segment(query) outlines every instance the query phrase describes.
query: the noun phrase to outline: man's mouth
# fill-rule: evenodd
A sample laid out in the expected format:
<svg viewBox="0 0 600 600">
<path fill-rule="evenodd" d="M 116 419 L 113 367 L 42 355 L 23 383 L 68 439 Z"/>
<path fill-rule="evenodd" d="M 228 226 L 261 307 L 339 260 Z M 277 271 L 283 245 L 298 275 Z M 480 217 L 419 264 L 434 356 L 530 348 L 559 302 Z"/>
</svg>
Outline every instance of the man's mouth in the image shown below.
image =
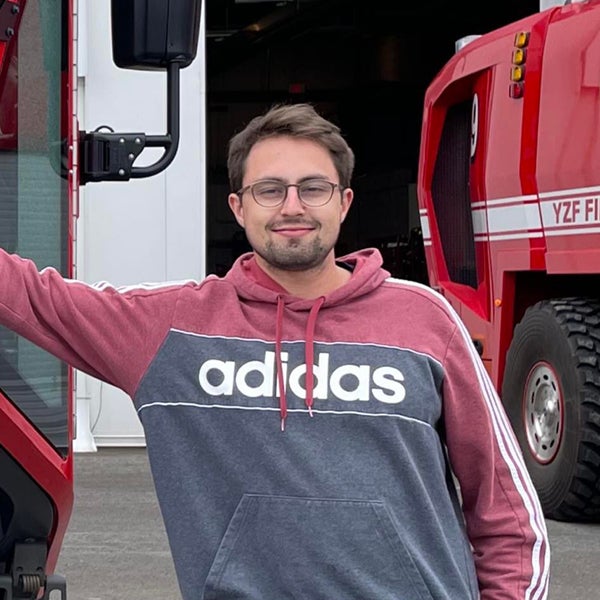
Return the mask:
<svg viewBox="0 0 600 600">
<path fill-rule="evenodd" d="M 300 237 L 315 230 L 317 228 L 311 224 L 279 224 L 272 226 L 270 228 L 273 233 L 287 237 Z"/>
</svg>

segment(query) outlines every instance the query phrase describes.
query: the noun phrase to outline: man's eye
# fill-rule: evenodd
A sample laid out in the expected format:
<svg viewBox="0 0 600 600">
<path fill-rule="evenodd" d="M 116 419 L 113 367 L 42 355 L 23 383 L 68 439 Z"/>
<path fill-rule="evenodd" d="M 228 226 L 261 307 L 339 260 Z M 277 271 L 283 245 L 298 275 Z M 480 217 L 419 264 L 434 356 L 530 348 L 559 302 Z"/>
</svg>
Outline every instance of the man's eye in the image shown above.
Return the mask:
<svg viewBox="0 0 600 600">
<path fill-rule="evenodd" d="M 260 187 L 255 191 L 261 196 L 278 196 L 282 193 L 281 186 L 270 186 L 268 187 Z"/>
<path fill-rule="evenodd" d="M 310 183 L 302 187 L 302 192 L 309 194 L 318 194 L 327 193 L 329 190 L 328 186 L 327 186 L 322 183 Z"/>
</svg>

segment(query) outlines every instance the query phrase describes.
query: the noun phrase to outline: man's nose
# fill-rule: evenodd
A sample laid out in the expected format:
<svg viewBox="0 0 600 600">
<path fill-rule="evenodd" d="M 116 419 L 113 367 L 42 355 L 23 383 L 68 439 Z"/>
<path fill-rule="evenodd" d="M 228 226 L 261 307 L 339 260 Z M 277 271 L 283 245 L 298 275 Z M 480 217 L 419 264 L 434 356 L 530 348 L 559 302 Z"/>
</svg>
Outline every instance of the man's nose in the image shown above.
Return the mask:
<svg viewBox="0 0 600 600">
<path fill-rule="evenodd" d="M 305 208 L 303 204 L 300 199 L 298 192 L 298 188 L 294 186 L 290 186 L 287 191 L 287 195 L 281 207 L 282 214 L 301 214 L 305 212 Z"/>
</svg>

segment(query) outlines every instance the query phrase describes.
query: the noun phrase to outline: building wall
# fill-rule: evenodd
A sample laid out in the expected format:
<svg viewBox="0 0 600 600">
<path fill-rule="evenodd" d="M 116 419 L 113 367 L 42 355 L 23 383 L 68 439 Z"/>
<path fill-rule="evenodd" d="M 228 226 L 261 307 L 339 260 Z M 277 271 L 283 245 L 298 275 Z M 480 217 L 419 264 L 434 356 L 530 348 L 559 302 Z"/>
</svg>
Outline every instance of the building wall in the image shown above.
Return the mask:
<svg viewBox="0 0 600 600">
<path fill-rule="evenodd" d="M 202 21 L 197 59 L 181 73 L 181 135 L 178 154 L 166 171 L 147 179 L 138 179 L 123 183 L 91 183 L 81 188 L 76 247 L 76 277 L 89 282 L 107 281 L 115 285 L 202 278 L 205 273 L 205 174 L 204 159 L 205 137 L 205 99 L 203 41 L 204 24 Z M 161 134 L 166 132 L 166 74 L 118 69 L 113 65 L 110 32 L 110 0 L 79 0 L 78 60 L 79 64 L 78 97 L 80 129 L 89 131 L 106 124 L 116 131 Z M 79 372 L 77 378 L 78 431 L 74 450 L 85 451 L 100 446 L 145 445 L 143 432 L 130 400 L 122 391 Z M 162 152 L 152 148 L 137 159 L 136 166 L 154 163 Z"/>
</svg>

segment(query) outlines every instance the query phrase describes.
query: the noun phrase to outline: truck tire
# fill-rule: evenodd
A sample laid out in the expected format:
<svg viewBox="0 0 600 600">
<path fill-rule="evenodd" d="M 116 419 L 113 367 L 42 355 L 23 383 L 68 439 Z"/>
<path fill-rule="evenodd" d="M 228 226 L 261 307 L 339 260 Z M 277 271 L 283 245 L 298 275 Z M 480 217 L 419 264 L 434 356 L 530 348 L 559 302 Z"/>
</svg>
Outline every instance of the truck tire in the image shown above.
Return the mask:
<svg viewBox="0 0 600 600">
<path fill-rule="evenodd" d="M 528 308 L 516 329 L 507 356 L 501 396 L 524 456 L 525 462 L 539 496 L 546 517 L 558 520 L 587 522 L 600 520 L 600 300 L 581 298 L 565 298 L 542 301 Z"/>
</svg>

